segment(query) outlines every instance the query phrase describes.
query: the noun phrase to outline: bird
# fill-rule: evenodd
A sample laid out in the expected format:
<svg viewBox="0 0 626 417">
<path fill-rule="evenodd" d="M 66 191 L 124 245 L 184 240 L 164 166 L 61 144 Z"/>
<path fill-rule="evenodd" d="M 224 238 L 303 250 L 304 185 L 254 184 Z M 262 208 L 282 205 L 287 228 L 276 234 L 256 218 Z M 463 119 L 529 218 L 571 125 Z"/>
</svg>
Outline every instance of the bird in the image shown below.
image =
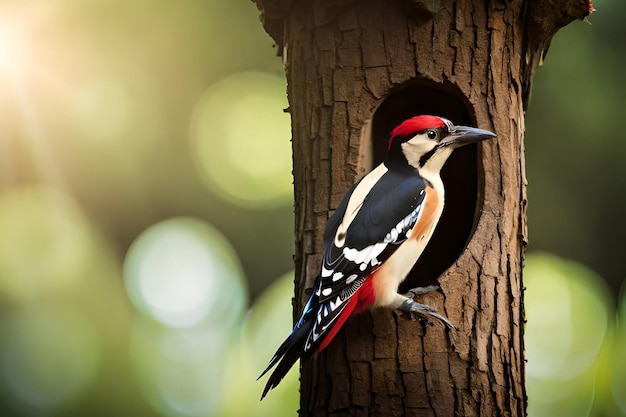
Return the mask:
<svg viewBox="0 0 626 417">
<path fill-rule="evenodd" d="M 385 160 L 351 187 L 327 222 L 323 237 L 324 247 L 322 263 L 311 294 L 298 321 L 258 379 L 276 366 L 265 386 L 261 399 L 272 389 L 276 387 L 298 359 L 311 357 L 325 349 L 349 317 L 371 308 L 385 307 L 397 310 L 405 315 L 422 319 L 430 325 L 435 318 L 447 328 L 453 328 L 452 323 L 433 308 L 413 300 L 414 296 L 438 288 L 434 286 L 410 289 L 406 294 L 398 294 L 398 288 L 422 254 L 433 234 L 444 208 L 445 191 L 440 172 L 446 161 L 457 147 L 497 137 L 493 132 L 467 126 L 458 126 L 442 116 L 419 115 L 406 119 L 390 132 Z"/>
</svg>

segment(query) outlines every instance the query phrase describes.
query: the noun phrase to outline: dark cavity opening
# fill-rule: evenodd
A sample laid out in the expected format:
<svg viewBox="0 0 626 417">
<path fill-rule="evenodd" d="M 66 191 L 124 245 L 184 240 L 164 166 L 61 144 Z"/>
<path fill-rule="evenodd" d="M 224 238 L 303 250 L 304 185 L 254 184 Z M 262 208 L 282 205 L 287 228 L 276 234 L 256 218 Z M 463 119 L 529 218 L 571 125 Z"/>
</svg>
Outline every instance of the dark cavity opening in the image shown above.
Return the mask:
<svg viewBox="0 0 626 417">
<path fill-rule="evenodd" d="M 434 235 L 424 252 L 398 291 L 403 292 L 411 288 L 436 284 L 438 277 L 455 263 L 464 250 L 473 233 L 482 204 L 482 173 L 479 176 L 478 147 L 475 143 L 455 150 L 446 163 L 441 174 L 446 191 L 446 201 L 445 208 Z M 441 116 L 447 118 L 457 125 L 475 126 L 475 117 L 470 104 L 456 86 L 449 84 L 439 84 L 420 81 L 414 81 L 390 93 L 376 110 L 373 116 L 372 127 L 373 167 L 384 161 L 390 131 L 404 120 L 417 115 L 426 114 Z"/>
</svg>

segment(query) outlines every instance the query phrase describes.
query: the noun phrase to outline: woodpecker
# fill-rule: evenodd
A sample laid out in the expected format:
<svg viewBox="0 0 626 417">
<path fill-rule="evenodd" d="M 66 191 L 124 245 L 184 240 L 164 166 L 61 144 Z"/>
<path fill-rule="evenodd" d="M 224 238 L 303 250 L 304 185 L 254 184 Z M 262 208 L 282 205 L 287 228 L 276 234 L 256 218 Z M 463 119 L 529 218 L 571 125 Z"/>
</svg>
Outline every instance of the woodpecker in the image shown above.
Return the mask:
<svg viewBox="0 0 626 417">
<path fill-rule="evenodd" d="M 259 379 L 275 366 L 262 394 L 261 400 L 271 388 L 275 388 L 297 360 L 318 353 L 327 347 L 349 316 L 374 307 L 389 307 L 432 324 L 431 318 L 437 319 L 449 328 L 453 327 L 448 319 L 438 314 L 434 308 L 413 301 L 415 295 L 435 288 L 417 288 L 404 295 L 398 293 L 399 286 L 423 252 L 433 234 L 444 207 L 444 185 L 440 177 L 440 171 L 453 150 L 464 145 L 496 137 L 492 132 L 471 127 L 456 126 L 443 117 L 420 115 L 406 120 L 392 130 L 388 143 L 386 160 L 350 188 L 327 223 L 324 234 L 325 247 L 321 268 L 310 297 L 292 332 L 278 349 Z"/>
</svg>

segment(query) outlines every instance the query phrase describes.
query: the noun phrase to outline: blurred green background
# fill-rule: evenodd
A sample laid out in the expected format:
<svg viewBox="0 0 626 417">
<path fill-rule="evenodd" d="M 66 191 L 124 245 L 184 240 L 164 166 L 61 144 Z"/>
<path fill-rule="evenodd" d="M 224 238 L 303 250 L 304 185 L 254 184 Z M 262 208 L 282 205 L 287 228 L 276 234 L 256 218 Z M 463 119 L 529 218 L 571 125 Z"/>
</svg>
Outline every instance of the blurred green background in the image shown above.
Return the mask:
<svg viewBox="0 0 626 417">
<path fill-rule="evenodd" d="M 166 1 L 0 0 L 0 416 L 263 416 L 294 415 L 297 408 L 297 373 L 293 373 L 260 404 L 263 382 L 254 381 L 291 326 L 292 266 L 292 213 L 290 131 L 282 65 L 250 2 L 208 0 Z M 626 144 L 622 118 L 626 117 L 626 26 L 626 2 L 618 0 L 596 1 L 597 13 L 562 30 L 553 41 L 544 67 L 538 69 L 527 121 L 526 149 L 529 186 L 530 245 L 525 276 L 526 292 L 529 416 L 626 416 L 626 299 L 624 292 Z"/>
</svg>

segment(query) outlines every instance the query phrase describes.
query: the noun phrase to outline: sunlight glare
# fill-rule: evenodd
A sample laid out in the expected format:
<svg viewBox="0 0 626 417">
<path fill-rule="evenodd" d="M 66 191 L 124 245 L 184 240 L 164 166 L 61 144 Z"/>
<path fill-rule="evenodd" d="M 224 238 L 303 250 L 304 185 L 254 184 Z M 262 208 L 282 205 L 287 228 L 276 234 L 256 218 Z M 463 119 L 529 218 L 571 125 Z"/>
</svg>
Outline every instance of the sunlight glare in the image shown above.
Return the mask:
<svg viewBox="0 0 626 417">
<path fill-rule="evenodd" d="M 6 73 L 10 73 L 18 71 L 22 60 L 21 54 L 21 50 L 15 43 L 11 41 L 5 30 L 2 27 L 2 22 L 0 22 L 0 72 Z"/>
<path fill-rule="evenodd" d="M 41 70 L 38 55 L 42 52 L 34 38 L 43 21 L 49 18 L 54 7 L 50 4 L 45 2 L 12 2 L 3 2 L 0 6 L 0 76 L 8 78 L 7 82 L 11 82 L 18 78 L 24 79 L 30 77 L 33 71 Z"/>
<path fill-rule="evenodd" d="M 23 10 L 14 9 L 12 10 L 1 10 L 2 14 L 0 20 L 0 74 L 11 78 L 16 77 L 29 70 L 29 59 L 33 52 L 31 42 L 27 31 L 29 28 L 29 18 Z"/>
</svg>

